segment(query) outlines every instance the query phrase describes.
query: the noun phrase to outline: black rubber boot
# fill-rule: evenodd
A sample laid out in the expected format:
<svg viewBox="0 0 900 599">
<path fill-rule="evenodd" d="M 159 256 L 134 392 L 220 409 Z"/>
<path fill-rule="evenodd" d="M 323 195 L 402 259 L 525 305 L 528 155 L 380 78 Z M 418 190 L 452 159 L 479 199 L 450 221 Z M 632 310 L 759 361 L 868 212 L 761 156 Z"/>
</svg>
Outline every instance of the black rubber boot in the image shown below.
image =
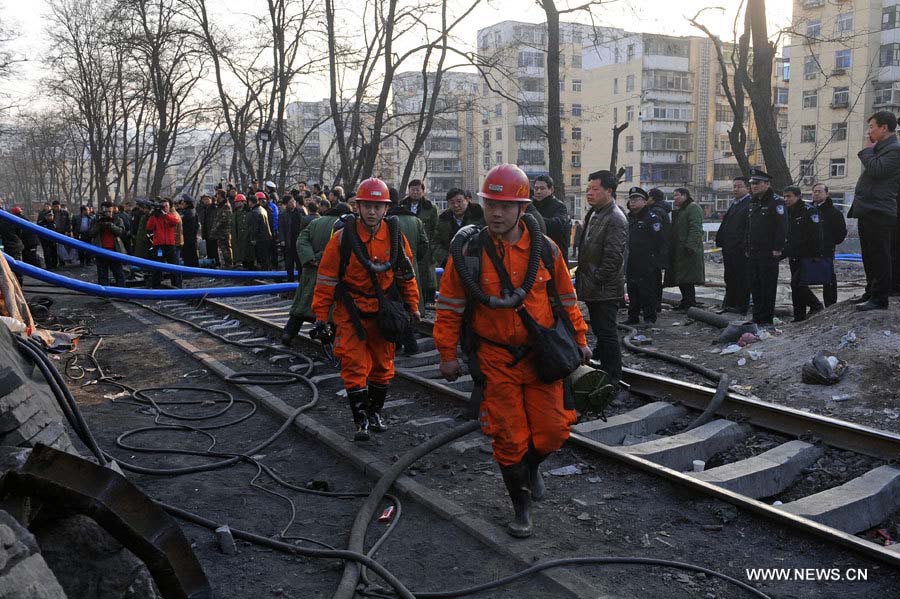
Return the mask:
<svg viewBox="0 0 900 599">
<path fill-rule="evenodd" d="M 536 501 L 543 500 L 545 493 L 545 485 L 541 473 L 538 466 L 545 460 L 547 456 L 539 453 L 533 446 L 530 446 L 528 451 L 524 459 L 528 466 L 530 487 L 531 487 L 531 498 Z"/>
<path fill-rule="evenodd" d="M 384 432 L 388 429 L 381 416 L 388 388 L 388 385 L 369 382 L 368 386 L 369 394 L 369 402 L 366 411 L 369 427 L 372 431 L 379 432 Z"/>
<path fill-rule="evenodd" d="M 299 332 L 304 320 L 301 316 L 290 315 L 288 322 L 285 325 L 281 338 L 282 345 L 289 347 L 291 346 L 294 339 Z"/>
<path fill-rule="evenodd" d="M 351 411 L 356 428 L 356 432 L 354 436 L 354 441 L 367 441 L 370 439 L 368 418 L 366 412 L 368 401 L 368 389 L 360 389 L 362 390 L 348 391 L 347 395 Z"/>
<path fill-rule="evenodd" d="M 531 492 L 528 466 L 524 460 L 512 466 L 501 466 L 501 472 L 513 505 L 515 517 L 507 526 L 507 532 L 512 536 L 518 538 L 525 538 L 532 535 L 532 523 L 530 515 L 531 499 Z"/>
</svg>

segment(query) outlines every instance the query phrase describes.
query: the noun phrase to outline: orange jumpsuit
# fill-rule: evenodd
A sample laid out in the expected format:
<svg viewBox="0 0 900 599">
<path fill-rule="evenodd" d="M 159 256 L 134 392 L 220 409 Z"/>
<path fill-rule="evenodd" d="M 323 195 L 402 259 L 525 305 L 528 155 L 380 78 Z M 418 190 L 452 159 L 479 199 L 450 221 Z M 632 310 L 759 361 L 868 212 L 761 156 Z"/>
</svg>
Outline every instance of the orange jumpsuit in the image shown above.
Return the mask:
<svg viewBox="0 0 900 599">
<path fill-rule="evenodd" d="M 344 280 L 360 312 L 364 315 L 362 322 L 367 334 L 365 341 L 359 339 L 343 301 L 335 299 L 335 288 L 338 283 L 340 260 L 340 241 L 344 231 L 340 230 L 330 238 L 320 261 L 312 305 L 317 320 L 327 321 L 331 307 L 335 305 L 333 320 L 336 326 L 336 334 L 334 345 L 335 356 L 341 360 L 341 374 L 345 388 L 349 391 L 366 388 L 369 381 L 385 385 L 394 377 L 394 344 L 386 341 L 378 329 L 374 315 L 378 310 L 378 302 L 370 275 L 352 252 L 345 272 Z M 356 229 L 358 235 L 363 242 L 372 261 L 387 262 L 390 258 L 390 242 L 388 226 L 383 221 L 373 237 L 361 222 L 357 220 Z M 410 312 L 418 310 L 419 293 L 415 278 L 397 281 L 402 297 Z M 392 269 L 376 275 L 383 290 L 389 288 L 395 277 Z M 408 259 L 412 261 L 411 249 L 405 237 L 401 235 L 403 249 Z"/>
<path fill-rule="evenodd" d="M 540 381 L 532 364 L 531 352 L 514 366 L 507 366 L 513 359 L 506 349 L 479 340 L 478 356 L 480 368 L 486 380 L 480 412 L 482 431 L 492 438 L 494 458 L 502 467 L 519 463 L 532 443 L 538 452 L 545 455 L 559 449 L 569 436 L 569 426 L 576 421 L 576 412 L 563 408 L 563 380 L 546 385 Z M 450 258 L 445 268 L 436 305 L 437 314 L 433 335 L 442 361 L 456 360 L 466 292 Z M 527 332 L 518 314 L 512 309 L 493 309 L 478 303 L 475 308 L 471 325 L 479 337 L 508 345 L 527 345 Z M 555 254 L 553 280 L 576 332 L 576 342 L 585 347 L 587 326 L 579 309 L 568 269 L 561 253 L 554 244 Z M 501 239 L 496 250 L 516 288 L 524 281 L 530 253 L 531 236 L 520 222 L 524 234 L 512 245 Z M 525 308 L 541 326 L 550 327 L 553 323 L 552 310 L 546 284 L 549 274 L 542 261 L 534 285 L 524 302 Z M 500 278 L 491 261 L 482 249 L 480 286 L 486 294 L 500 296 Z"/>
</svg>

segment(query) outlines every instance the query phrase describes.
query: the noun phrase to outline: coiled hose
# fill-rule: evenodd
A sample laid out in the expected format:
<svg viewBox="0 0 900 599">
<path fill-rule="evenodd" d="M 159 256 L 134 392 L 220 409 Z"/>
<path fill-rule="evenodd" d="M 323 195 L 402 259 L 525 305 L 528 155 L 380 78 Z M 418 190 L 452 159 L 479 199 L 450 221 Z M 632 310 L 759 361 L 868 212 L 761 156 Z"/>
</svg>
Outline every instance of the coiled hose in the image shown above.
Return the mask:
<svg viewBox="0 0 900 599">
<path fill-rule="evenodd" d="M 521 304 L 534 285 L 542 258 L 544 244 L 539 242 L 544 238 L 539 225 L 533 216 L 526 213 L 521 218 L 532 238 L 531 248 L 527 270 L 521 287 L 514 290 L 511 295 L 502 297 L 490 296 L 483 291 L 466 263 L 466 258 L 463 252 L 466 244 L 475 237 L 481 234 L 482 229 L 472 225 L 464 227 L 458 231 L 451 242 L 450 251 L 456 269 L 462 283 L 467 292 L 481 303 L 491 308 L 516 308 Z M 489 238 L 487 242 L 494 243 Z"/>
<path fill-rule="evenodd" d="M 400 248 L 400 229 L 398 220 L 396 216 L 385 217 L 383 225 L 387 226 L 388 221 L 392 219 L 393 225 L 388 227 L 391 232 L 390 245 L 390 259 L 386 262 L 373 263 L 365 250 L 362 240 L 356 230 L 357 217 L 353 215 L 348 215 L 342 218 L 344 222 L 344 233 L 349 235 L 353 252 L 359 262 L 370 272 L 381 273 L 391 270 L 401 254 L 405 257 L 405 253 Z"/>
</svg>

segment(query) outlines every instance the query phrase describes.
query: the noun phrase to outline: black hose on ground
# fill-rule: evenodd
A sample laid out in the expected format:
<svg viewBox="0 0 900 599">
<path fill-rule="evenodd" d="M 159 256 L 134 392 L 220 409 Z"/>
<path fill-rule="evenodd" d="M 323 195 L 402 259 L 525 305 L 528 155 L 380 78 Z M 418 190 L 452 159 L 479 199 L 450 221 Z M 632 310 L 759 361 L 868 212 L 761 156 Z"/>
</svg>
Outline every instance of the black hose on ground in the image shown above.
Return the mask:
<svg viewBox="0 0 900 599">
<path fill-rule="evenodd" d="M 480 429 L 480 423 L 476 421 L 469 421 L 432 438 L 405 454 L 382 475 L 359 511 L 352 527 L 348 543 L 348 550 L 362 553 L 367 529 L 381 498 L 401 474 L 411 465 L 432 451 L 470 433 Z M 334 599 L 352 599 L 356 591 L 360 573 L 356 563 L 346 562 L 340 583 L 333 596 Z"/>
</svg>

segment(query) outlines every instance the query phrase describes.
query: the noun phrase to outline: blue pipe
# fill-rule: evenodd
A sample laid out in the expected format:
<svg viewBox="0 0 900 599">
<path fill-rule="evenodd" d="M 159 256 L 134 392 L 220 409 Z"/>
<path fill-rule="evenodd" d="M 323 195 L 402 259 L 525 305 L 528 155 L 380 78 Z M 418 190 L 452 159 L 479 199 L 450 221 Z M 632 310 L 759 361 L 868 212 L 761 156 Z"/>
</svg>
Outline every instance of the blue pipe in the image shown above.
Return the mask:
<svg viewBox="0 0 900 599">
<path fill-rule="evenodd" d="M 68 246 L 113 260 L 146 268 L 151 270 L 155 270 L 215 278 L 230 278 L 247 279 L 270 278 L 283 278 L 288 277 L 286 271 L 243 271 L 208 269 L 193 267 L 188 267 L 149 260 L 105 249 L 59 233 L 43 227 L 5 211 L 0 210 L 0 219 L 4 219 L 21 228 L 29 229 L 38 235 Z"/>
<path fill-rule="evenodd" d="M 52 273 L 17 260 L 4 253 L 4 257 L 15 272 L 58 286 L 95 296 L 119 299 L 151 299 L 155 300 L 170 299 L 198 299 L 206 297 L 234 297 L 264 294 L 274 294 L 296 290 L 298 283 L 293 283 L 190 289 L 161 290 L 138 288 L 108 287 L 75 279 Z"/>
<path fill-rule="evenodd" d="M 856 262 L 862 262 L 861 254 L 843 253 L 845 254 L 835 254 L 835 261 Z"/>
</svg>

